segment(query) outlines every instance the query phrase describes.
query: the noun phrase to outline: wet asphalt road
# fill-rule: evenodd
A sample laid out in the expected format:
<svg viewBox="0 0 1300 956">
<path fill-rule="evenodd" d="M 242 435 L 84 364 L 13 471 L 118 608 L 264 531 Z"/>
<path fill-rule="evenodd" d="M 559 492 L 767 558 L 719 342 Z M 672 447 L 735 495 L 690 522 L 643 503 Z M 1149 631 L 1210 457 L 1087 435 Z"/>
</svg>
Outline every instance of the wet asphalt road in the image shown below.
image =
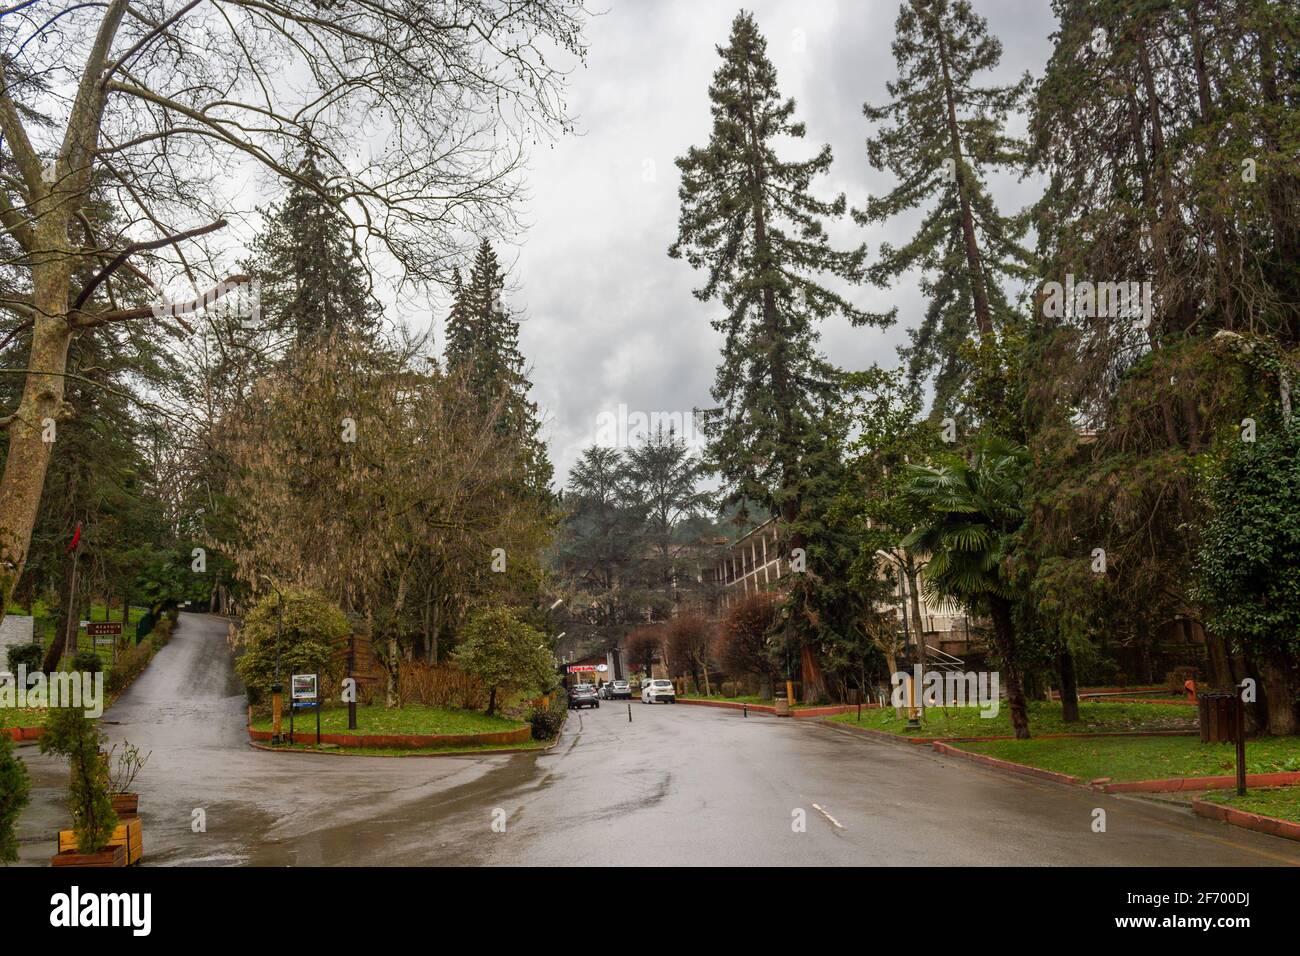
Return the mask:
<svg viewBox="0 0 1300 956">
<path fill-rule="evenodd" d="M 571 716 L 559 746 L 551 753 L 463 757 L 374 758 L 268 753 L 247 745 L 244 698 L 232 670 L 223 619 L 185 613 L 173 639 L 103 719 L 112 742 L 126 739 L 153 753 L 138 783 L 147 863 L 155 865 L 681 864 L 686 865 L 1300 865 L 1300 845 L 1202 820 L 1177 807 L 1013 779 L 917 748 L 881 743 L 806 722 L 683 705 L 647 705 L 612 702 Z M 68 825 L 62 799 L 67 767 L 27 745 L 20 750 L 33 776 L 32 802 L 19 823 L 22 863 L 47 864 L 57 829 Z M 1107 833 L 1091 832 L 1095 807 L 1107 811 Z M 194 810 L 206 816 L 206 832 L 193 832 Z M 798 810 L 807 817 L 804 833 L 791 829 Z M 494 832 L 493 820 L 505 820 L 505 832 Z"/>
</svg>

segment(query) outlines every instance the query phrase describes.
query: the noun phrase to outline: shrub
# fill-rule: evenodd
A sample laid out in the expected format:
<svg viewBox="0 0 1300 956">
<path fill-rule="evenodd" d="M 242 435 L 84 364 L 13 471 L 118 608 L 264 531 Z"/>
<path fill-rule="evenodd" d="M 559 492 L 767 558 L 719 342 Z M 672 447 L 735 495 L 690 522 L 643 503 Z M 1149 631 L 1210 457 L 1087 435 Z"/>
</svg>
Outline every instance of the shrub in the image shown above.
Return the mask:
<svg viewBox="0 0 1300 956">
<path fill-rule="evenodd" d="M 480 709 L 486 706 L 489 694 L 481 680 L 467 673 L 453 664 L 430 665 L 422 662 L 412 662 L 404 665 L 399 674 L 398 691 L 401 704 L 417 703 L 433 707 L 457 707 L 465 709 Z"/>
<path fill-rule="evenodd" d="M 130 684 L 144 669 L 150 661 L 155 650 L 152 636 L 137 644 L 131 645 L 119 653 L 117 660 L 105 679 L 105 688 L 109 694 L 117 694 Z"/>
<path fill-rule="evenodd" d="M 756 592 L 740 598 L 729 607 L 719 627 L 714 649 L 719 662 L 728 674 L 738 676 L 749 674 L 773 676 L 775 669 L 767 640 L 768 633 L 775 624 L 779 605 L 775 596 L 767 592 Z"/>
<path fill-rule="evenodd" d="M 175 616 L 169 617 L 165 616 L 156 622 L 149 636 L 155 650 L 160 649 L 168 643 L 173 633 L 176 621 Z"/>
<path fill-rule="evenodd" d="M 511 609 L 503 607 L 488 607 L 475 612 L 466 625 L 464 639 L 452 656 L 458 666 L 481 681 L 488 689 L 487 714 L 495 713 L 498 691 L 516 689 L 550 690 L 556 682 L 555 661 L 541 633 L 518 618 Z"/>
<path fill-rule="evenodd" d="M 559 733 L 563 726 L 566 718 L 566 712 L 553 707 L 545 708 L 535 707 L 528 712 L 527 719 L 531 726 L 531 735 L 534 740 L 547 740 L 552 739 Z"/>
<path fill-rule="evenodd" d="M 9 647 L 7 655 L 7 668 L 16 675 L 20 665 L 24 667 L 27 674 L 33 674 L 40 671 L 44 655 L 43 649 L 38 643 L 28 643 Z"/>
<path fill-rule="evenodd" d="M 139 747 L 124 740 L 120 753 L 115 746 L 109 753 L 109 764 L 108 783 L 111 794 L 119 794 L 130 792 L 135 780 L 151 756 L 150 752 L 141 757 Z"/>
<path fill-rule="evenodd" d="M 15 826 L 17 818 L 29 799 L 29 780 L 25 765 L 15 754 L 12 742 L 7 734 L 0 732 L 0 863 L 8 864 L 17 861 L 17 845 Z"/>
<path fill-rule="evenodd" d="M 68 800 L 79 853 L 97 853 L 105 847 L 118 822 L 109 791 L 109 768 L 100 751 L 105 738 L 94 721 L 86 717 L 82 709 L 75 707 L 53 708 L 49 713 L 39 745 L 42 753 L 67 757 L 71 770 Z"/>
<path fill-rule="evenodd" d="M 72 660 L 72 669 L 77 672 L 98 673 L 102 670 L 102 660 L 98 652 L 91 650 L 77 651 Z"/>
<path fill-rule="evenodd" d="M 338 685 L 331 664 L 332 645 L 349 635 L 350 626 L 346 616 L 340 609 L 318 593 L 299 590 L 285 591 L 282 621 L 279 606 L 279 595 L 272 593 L 257 604 L 247 615 L 239 639 L 243 652 L 236 664 L 236 670 L 250 691 L 250 701 L 269 691 L 278 674 L 282 682 L 295 673 L 321 673 L 323 687 Z"/>
</svg>

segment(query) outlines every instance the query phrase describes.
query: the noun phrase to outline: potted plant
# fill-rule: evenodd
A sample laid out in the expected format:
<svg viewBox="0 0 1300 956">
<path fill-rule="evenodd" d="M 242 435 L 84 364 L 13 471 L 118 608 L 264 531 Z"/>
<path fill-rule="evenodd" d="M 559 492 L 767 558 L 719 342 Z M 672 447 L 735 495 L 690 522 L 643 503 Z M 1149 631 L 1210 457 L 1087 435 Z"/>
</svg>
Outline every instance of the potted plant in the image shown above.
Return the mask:
<svg viewBox="0 0 1300 956">
<path fill-rule="evenodd" d="M 127 864 L 128 851 L 126 839 L 113 845 L 118 822 L 109 793 L 108 766 L 101 756 L 100 747 L 103 737 L 96 724 L 78 707 L 51 708 L 39 746 L 42 752 L 67 757 L 70 768 L 68 805 L 73 821 L 73 830 L 59 832 L 59 852 L 51 859 L 55 866 L 123 866 Z"/>
<path fill-rule="evenodd" d="M 132 791 L 133 783 L 151 755 L 151 752 L 142 756 L 138 747 L 124 740 L 120 753 L 115 746 L 109 753 L 109 791 L 114 811 L 120 816 L 133 816 L 138 814 L 139 794 Z"/>
</svg>

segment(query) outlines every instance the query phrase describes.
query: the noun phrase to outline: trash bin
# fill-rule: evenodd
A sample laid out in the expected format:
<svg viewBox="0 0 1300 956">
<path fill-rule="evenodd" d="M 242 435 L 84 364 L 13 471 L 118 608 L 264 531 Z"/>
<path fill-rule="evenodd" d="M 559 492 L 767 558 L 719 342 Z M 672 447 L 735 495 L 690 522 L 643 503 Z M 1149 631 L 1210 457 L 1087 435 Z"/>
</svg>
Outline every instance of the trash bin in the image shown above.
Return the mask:
<svg viewBox="0 0 1300 956">
<path fill-rule="evenodd" d="M 1234 694 L 1214 694 L 1201 694 L 1198 700 L 1200 739 L 1202 743 L 1217 742 L 1234 742 L 1237 736 L 1239 698 Z"/>
</svg>

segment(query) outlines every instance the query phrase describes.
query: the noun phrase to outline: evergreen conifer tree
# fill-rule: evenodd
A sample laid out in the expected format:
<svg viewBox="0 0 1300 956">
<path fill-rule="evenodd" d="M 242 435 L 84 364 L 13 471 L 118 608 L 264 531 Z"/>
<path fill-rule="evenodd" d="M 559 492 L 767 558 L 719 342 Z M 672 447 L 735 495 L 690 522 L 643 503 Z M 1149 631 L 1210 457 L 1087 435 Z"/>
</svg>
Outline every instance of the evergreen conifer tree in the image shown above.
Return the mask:
<svg viewBox="0 0 1300 956">
<path fill-rule="evenodd" d="M 825 275 L 851 284 L 862 281 L 866 247 L 843 251 L 832 249 L 823 223 L 846 213 L 845 198 L 822 202 L 809 191 L 813 179 L 829 171 L 833 154 L 825 145 L 811 159 L 786 161 L 776 155 L 776 140 L 805 137 L 805 124 L 794 119 L 795 101 L 781 98 L 776 74 L 753 16 L 743 10 L 734 20 L 728 46 L 718 49 L 722 62 L 709 89 L 714 123 L 709 141 L 676 160 L 681 171 L 679 236 L 669 253 L 706 272 L 706 283 L 694 293 L 703 301 L 719 300 L 727 312 L 712 324 L 726 339 L 712 395 L 722 406 L 709 422 L 710 452 L 730 501 L 753 502 L 793 526 L 810 476 L 805 456 L 824 446 L 821 422 L 838 389 L 839 372 L 817 351 L 817 321 L 837 313 L 862 324 L 879 320 L 855 308 L 826 282 Z M 800 547 L 797 530 L 791 544 Z"/>
<path fill-rule="evenodd" d="M 970 355 L 962 346 L 974 337 L 995 355 L 997 335 L 1016 319 L 1003 291 L 1004 280 L 1028 278 L 1033 257 L 1019 244 L 1026 230 L 1026 216 L 1002 216 L 984 184 L 990 171 L 1024 169 L 1029 146 L 1005 132 L 1008 115 L 1023 105 L 1031 79 L 1027 76 L 1010 86 L 978 86 L 976 77 L 998 66 L 1003 48 L 966 0 L 907 0 L 900 8 L 892 50 L 898 67 L 898 78 L 886 85 L 892 101 L 880 107 L 864 104 L 864 114 L 877 128 L 866 144 L 871 166 L 894 173 L 899 183 L 891 192 L 873 197 L 853 215 L 862 225 L 885 222 L 923 205 L 926 211 L 913 237 L 897 249 L 885 243 L 867 275 L 872 283 L 885 288 L 911 270 L 920 270 L 927 308 L 919 327 L 910 330 L 911 345 L 901 349 L 913 387 L 935 374 L 934 412 L 949 411 L 972 376 Z"/>
</svg>

